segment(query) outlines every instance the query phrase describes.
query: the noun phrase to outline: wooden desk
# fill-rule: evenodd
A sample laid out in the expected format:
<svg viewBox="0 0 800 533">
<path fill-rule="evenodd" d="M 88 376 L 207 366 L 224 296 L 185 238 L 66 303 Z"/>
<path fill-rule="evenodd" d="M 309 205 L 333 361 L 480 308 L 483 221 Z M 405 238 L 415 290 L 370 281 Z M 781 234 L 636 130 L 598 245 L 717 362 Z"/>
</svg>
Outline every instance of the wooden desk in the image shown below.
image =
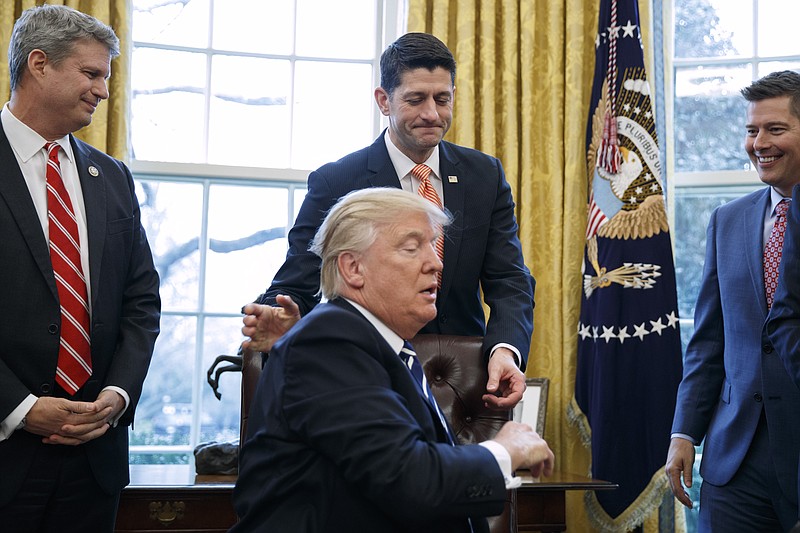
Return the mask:
<svg viewBox="0 0 800 533">
<path fill-rule="evenodd" d="M 231 500 L 235 476 L 196 476 L 192 465 L 131 465 L 131 484 L 122 491 L 115 531 L 122 533 L 151 533 L 169 531 L 200 533 L 224 533 L 237 521 Z"/>
<path fill-rule="evenodd" d="M 131 484 L 123 490 L 115 530 L 120 533 L 152 533 L 168 531 L 176 531 L 198 533 L 224 533 L 237 521 L 230 499 L 236 476 L 195 476 L 192 465 L 131 465 Z M 541 531 L 546 532 L 566 531 L 566 490 L 605 490 L 617 488 L 617 484 L 568 473 L 555 472 L 553 476 L 536 481 L 529 475 L 523 475 L 523 484 L 517 491 L 517 504 L 516 515 L 519 532 Z"/>
<path fill-rule="evenodd" d="M 534 480 L 530 474 L 522 475 L 523 485 L 517 489 L 517 510 L 516 515 L 519 532 L 541 531 L 546 532 L 560 532 L 566 530 L 566 490 L 605 490 L 614 489 L 619 486 L 613 483 L 564 472 L 555 472 L 551 477 Z"/>
</svg>

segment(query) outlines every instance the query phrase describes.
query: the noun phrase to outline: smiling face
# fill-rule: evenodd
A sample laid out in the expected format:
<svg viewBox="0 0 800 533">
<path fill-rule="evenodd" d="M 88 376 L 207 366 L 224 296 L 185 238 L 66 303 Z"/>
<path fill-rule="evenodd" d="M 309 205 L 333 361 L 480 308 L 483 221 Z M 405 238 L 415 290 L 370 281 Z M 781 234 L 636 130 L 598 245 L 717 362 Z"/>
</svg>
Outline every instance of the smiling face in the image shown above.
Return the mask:
<svg viewBox="0 0 800 533">
<path fill-rule="evenodd" d="M 412 338 L 422 327 L 436 317 L 437 273 L 441 271 L 442 265 L 435 248 L 435 242 L 439 232 L 432 225 L 425 212 L 414 212 L 392 224 L 379 226 L 376 240 L 369 248 L 355 259 L 352 268 L 359 280 L 344 294 L 365 307 L 397 334 L 406 339 Z"/>
<path fill-rule="evenodd" d="M 59 63 L 55 64 L 45 59 L 41 65 L 41 93 L 49 122 L 47 135 L 42 135 L 48 139 L 60 137 L 78 130 L 91 123 L 93 113 L 101 101 L 108 98 L 107 80 L 110 75 L 111 54 L 103 43 L 91 40 L 74 42 L 72 54 Z"/>
<path fill-rule="evenodd" d="M 401 76 L 401 82 L 390 95 L 380 86 L 375 92 L 375 98 L 382 113 L 389 118 L 389 134 L 392 141 L 403 153 L 417 163 L 425 162 L 451 126 L 455 88 L 452 83 L 451 73 L 442 67 L 438 67 L 431 71 L 426 68 L 418 68 L 404 72 Z"/>
<path fill-rule="evenodd" d="M 762 182 L 773 187 L 784 196 L 790 196 L 792 187 L 800 181 L 800 119 L 791 112 L 791 100 L 789 96 L 782 96 L 748 103 L 745 148 Z"/>
</svg>

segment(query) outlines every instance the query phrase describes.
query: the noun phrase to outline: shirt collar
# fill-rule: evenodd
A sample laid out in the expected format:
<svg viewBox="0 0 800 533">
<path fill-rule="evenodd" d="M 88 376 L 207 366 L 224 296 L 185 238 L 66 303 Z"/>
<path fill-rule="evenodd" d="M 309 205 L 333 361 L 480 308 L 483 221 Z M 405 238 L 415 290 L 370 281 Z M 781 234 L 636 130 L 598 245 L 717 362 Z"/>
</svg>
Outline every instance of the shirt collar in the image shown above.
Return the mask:
<svg viewBox="0 0 800 533">
<path fill-rule="evenodd" d="M 404 340 L 387 326 L 373 314 L 363 306 L 347 298 L 343 298 L 360 312 L 373 326 L 386 341 L 394 351 L 394 352 L 399 354 L 404 344 Z"/>
<path fill-rule="evenodd" d="M 12 148 L 22 162 L 26 163 L 41 150 L 48 141 L 12 114 L 6 102 L 0 113 L 0 121 Z M 70 161 L 74 161 L 71 143 L 70 144 L 68 135 L 54 141 L 59 145 Z"/>
<path fill-rule="evenodd" d="M 770 217 L 775 217 L 775 210 L 777 206 L 782 200 L 787 199 L 791 199 L 791 197 L 785 197 L 780 194 L 774 187 L 770 187 Z"/>
<path fill-rule="evenodd" d="M 399 179 L 401 179 L 410 174 L 411 170 L 416 166 L 416 163 L 403 153 L 400 150 L 392 141 L 389 134 L 388 128 L 384 135 L 385 143 L 391 160 Z M 427 160 L 422 162 L 432 169 L 431 177 L 441 180 L 440 173 L 440 161 L 439 146 L 433 151 Z"/>
</svg>

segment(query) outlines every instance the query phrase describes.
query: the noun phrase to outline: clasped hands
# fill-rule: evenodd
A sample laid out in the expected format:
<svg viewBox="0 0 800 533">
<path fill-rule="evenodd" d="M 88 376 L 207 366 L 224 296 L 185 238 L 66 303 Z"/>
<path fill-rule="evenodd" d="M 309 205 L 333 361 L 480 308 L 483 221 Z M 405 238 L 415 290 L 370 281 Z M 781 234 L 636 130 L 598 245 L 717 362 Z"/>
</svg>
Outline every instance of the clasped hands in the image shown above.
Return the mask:
<svg viewBox="0 0 800 533">
<path fill-rule="evenodd" d="M 78 445 L 100 437 L 107 432 L 114 417 L 124 409 L 125 401 L 116 391 L 106 390 L 100 393 L 97 399 L 93 402 L 72 401 L 64 398 L 40 397 L 26 415 L 26 424 L 24 430 L 44 437 L 41 441 L 47 444 Z"/>
<path fill-rule="evenodd" d="M 242 310 L 244 314 L 242 332 L 244 336 L 250 338 L 242 343 L 242 348 L 267 353 L 278 339 L 301 319 L 299 308 L 290 296 L 278 295 L 276 299 L 277 306 L 273 306 L 251 303 L 244 306 Z M 488 408 L 496 410 L 511 410 L 521 399 L 526 387 L 525 376 L 517 365 L 512 351 L 504 346 L 495 350 L 489 360 L 488 369 L 489 378 L 486 386 L 487 393 L 482 398 Z"/>
</svg>

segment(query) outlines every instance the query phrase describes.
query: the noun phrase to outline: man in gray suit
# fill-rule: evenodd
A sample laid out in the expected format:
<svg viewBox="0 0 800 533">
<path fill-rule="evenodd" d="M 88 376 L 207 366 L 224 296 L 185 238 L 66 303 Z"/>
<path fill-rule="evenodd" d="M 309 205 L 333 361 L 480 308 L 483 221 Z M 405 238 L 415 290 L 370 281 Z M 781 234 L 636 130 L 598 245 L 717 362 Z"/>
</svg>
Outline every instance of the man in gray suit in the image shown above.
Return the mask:
<svg viewBox="0 0 800 533">
<path fill-rule="evenodd" d="M 701 466 L 700 531 L 787 531 L 798 521 L 798 455 L 800 451 L 800 424 L 796 423 L 800 405 L 800 393 L 764 329 L 774 289 L 774 265 L 779 247 L 783 213 L 793 187 L 800 182 L 800 74 L 784 70 L 764 77 L 741 91 L 748 103 L 745 148 L 760 178 L 768 186 L 722 206 L 713 213 L 708 228 L 703 279 L 696 306 L 695 330 L 685 356 L 683 380 L 680 384 L 666 469 L 674 495 L 687 506 L 692 503 L 682 484 L 691 486 L 695 446 L 705 441 Z"/>
</svg>

